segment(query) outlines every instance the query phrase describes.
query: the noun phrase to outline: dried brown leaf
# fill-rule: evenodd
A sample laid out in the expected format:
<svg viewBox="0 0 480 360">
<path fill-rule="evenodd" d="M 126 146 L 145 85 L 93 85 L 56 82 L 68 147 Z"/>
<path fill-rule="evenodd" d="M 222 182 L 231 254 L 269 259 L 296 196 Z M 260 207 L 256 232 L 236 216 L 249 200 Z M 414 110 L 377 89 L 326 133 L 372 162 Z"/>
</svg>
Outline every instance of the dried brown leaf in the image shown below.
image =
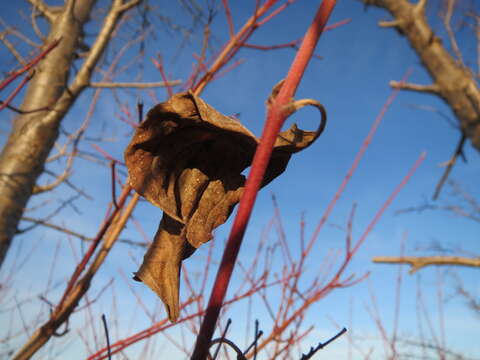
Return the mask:
<svg viewBox="0 0 480 360">
<path fill-rule="evenodd" d="M 142 265 L 135 278 L 142 281 L 161 297 L 166 306 L 171 321 L 175 321 L 178 316 L 178 293 L 181 261 L 191 255 L 199 246 L 212 239 L 212 231 L 227 220 L 234 207 L 239 201 L 244 188 L 245 178 L 241 173 L 251 164 L 259 140 L 236 119 L 223 115 L 191 92 L 184 92 L 172 96 L 169 100 L 156 106 L 149 111 L 147 118 L 137 129 L 125 152 L 125 160 L 129 173 L 129 182 L 136 191 L 150 202 L 163 210 L 164 214 L 153 243 L 147 251 Z M 292 154 L 301 150 L 313 143 L 323 130 L 326 117 L 323 107 L 316 101 L 307 99 L 291 102 L 285 110 L 289 115 L 305 105 L 315 105 L 323 115 L 318 131 L 302 131 L 295 125 L 278 135 L 262 187 L 267 184 L 284 171 Z"/>
</svg>

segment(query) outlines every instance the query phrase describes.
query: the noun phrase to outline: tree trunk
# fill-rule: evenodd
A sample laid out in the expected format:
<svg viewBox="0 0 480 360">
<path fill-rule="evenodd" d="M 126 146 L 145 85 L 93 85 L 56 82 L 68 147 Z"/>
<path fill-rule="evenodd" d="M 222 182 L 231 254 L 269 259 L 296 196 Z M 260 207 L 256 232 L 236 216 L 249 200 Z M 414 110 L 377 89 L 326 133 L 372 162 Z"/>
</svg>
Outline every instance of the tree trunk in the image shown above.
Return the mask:
<svg viewBox="0 0 480 360">
<path fill-rule="evenodd" d="M 48 54 L 37 66 L 33 77 L 29 84 L 21 109 L 26 110 L 32 110 L 49 106 L 50 110 L 39 111 L 28 114 L 19 115 L 15 118 L 9 138 L 0 155 L 0 267 L 5 258 L 25 206 L 31 196 L 38 177 L 42 173 L 45 161 L 53 146 L 58 136 L 60 122 L 74 101 L 73 95 L 64 100 L 70 72 L 78 42 L 84 25 L 89 20 L 89 15 L 96 0 L 83 0 L 81 1 L 70 1 L 63 7 L 61 11 L 52 16 L 50 32 L 45 42 L 46 46 L 57 39 L 61 38 L 59 45 Z"/>
</svg>

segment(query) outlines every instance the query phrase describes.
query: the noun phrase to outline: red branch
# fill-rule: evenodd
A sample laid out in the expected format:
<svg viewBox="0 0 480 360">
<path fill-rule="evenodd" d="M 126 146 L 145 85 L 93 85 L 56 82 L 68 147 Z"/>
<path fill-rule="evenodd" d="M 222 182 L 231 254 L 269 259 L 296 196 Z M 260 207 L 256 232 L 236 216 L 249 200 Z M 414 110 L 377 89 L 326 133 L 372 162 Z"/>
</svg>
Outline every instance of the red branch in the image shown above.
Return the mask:
<svg viewBox="0 0 480 360">
<path fill-rule="evenodd" d="M 368 234 L 373 228 L 380 218 L 386 209 L 409 180 L 410 178 L 426 157 L 426 153 L 424 151 L 414 164 L 410 170 L 402 181 L 393 192 L 382 207 L 375 216 L 371 223 L 367 227 L 367 228 L 362 236 L 355 246 L 352 251 L 352 255 L 357 251 L 360 246 L 364 241 Z"/>
<path fill-rule="evenodd" d="M 100 243 L 100 242 L 112 223 L 115 217 L 123 206 L 125 204 L 126 200 L 130 194 L 131 188 L 130 186 L 125 186 L 120 197 L 118 201 L 117 206 L 107 219 L 103 223 L 98 232 L 96 236 L 93 240 L 89 248 L 80 262 L 77 266 L 73 274 L 70 278 L 66 288 L 60 301 L 55 311 L 61 311 L 63 304 L 73 288 L 78 279 L 95 252 L 96 249 Z"/>
<path fill-rule="evenodd" d="M 376 225 L 383 214 L 401 190 L 406 184 L 426 157 L 426 153 L 422 153 L 407 174 L 400 183 L 394 190 L 378 211 L 363 233 L 360 238 L 355 245 L 350 251 L 349 246 L 351 245 L 347 243 L 346 259 L 345 260 L 337 274 L 342 274 L 349 261 L 355 254 Z M 335 285 L 339 281 L 339 276 L 335 276 L 331 281 L 331 285 Z M 352 284 L 346 284 L 349 286 Z"/>
<path fill-rule="evenodd" d="M 172 87 L 169 82 L 164 70 L 163 61 L 160 55 L 157 55 L 159 59 L 159 61 L 158 61 L 154 58 L 152 58 L 152 61 L 159 71 L 163 81 L 165 82 L 165 84 L 168 94 L 169 98 L 172 97 L 173 93 L 173 91 Z"/>
<path fill-rule="evenodd" d="M 225 9 L 226 16 L 229 27 L 229 31 L 230 37 L 233 37 L 234 35 L 234 26 L 232 17 L 230 9 L 228 2 L 228 0 L 222 0 L 223 5 Z"/>
<path fill-rule="evenodd" d="M 176 323 L 169 323 L 168 318 L 165 318 L 145 329 L 128 337 L 111 344 L 111 353 L 112 355 L 123 350 L 128 347 L 159 332 L 161 332 L 169 328 L 188 321 L 197 317 L 201 316 L 205 313 L 205 309 L 199 309 L 195 312 L 184 316 L 176 321 Z M 249 297 L 263 289 L 264 289 L 280 284 L 280 279 L 267 284 L 262 277 L 248 289 L 244 292 L 236 295 L 224 303 L 227 305 L 232 304 Z M 105 347 L 90 355 L 86 360 L 102 360 L 108 358 L 107 351 L 108 349 Z M 182 304 L 181 309 L 182 310 L 186 309 L 188 305 L 201 301 L 201 297 L 197 296 L 194 296 L 189 298 L 186 302 Z"/>
<path fill-rule="evenodd" d="M 31 72 L 33 73 L 29 74 L 23 78 L 21 82 L 16 88 L 7 98 L 5 101 L 1 101 L 0 106 L 0 110 L 2 110 L 10 105 L 10 103 L 25 85 L 26 83 L 30 81 L 34 74 L 34 72 Z"/>
<path fill-rule="evenodd" d="M 241 47 L 248 48 L 259 50 L 264 50 L 266 51 L 287 48 L 297 48 L 299 43 L 303 40 L 300 38 L 286 43 L 274 45 L 260 45 L 244 43 Z M 327 25 L 324 29 L 324 33 L 325 32 L 329 30 L 335 29 L 343 25 L 347 24 L 351 22 L 351 18 L 348 18 L 328 26 Z"/>
<path fill-rule="evenodd" d="M 20 69 L 14 72 L 6 79 L 0 84 L 0 90 L 1 90 L 8 85 L 13 81 L 19 76 L 25 72 L 29 70 L 34 66 L 42 59 L 52 50 L 58 45 L 61 40 L 61 38 L 59 38 L 51 43 L 47 48 L 38 55 L 31 61 L 26 65 Z"/>
<path fill-rule="evenodd" d="M 332 211 L 347 185 L 357 168 L 366 150 L 370 144 L 386 112 L 391 104 L 399 93 L 399 89 L 394 89 L 383 106 L 381 111 L 377 117 L 355 158 L 353 163 L 348 171 L 334 197 L 329 204 L 319 223 L 316 228 L 314 233 L 304 252 L 304 256 L 310 251 L 320 232 L 330 215 Z M 406 81 L 411 73 L 409 69 L 401 81 Z"/>
<path fill-rule="evenodd" d="M 196 360 L 204 360 L 207 355 L 209 346 L 233 269 L 255 200 L 271 156 L 275 140 L 285 119 L 285 113 L 282 108 L 289 103 L 294 95 L 308 63 L 312 56 L 316 45 L 330 15 L 336 3 L 336 0 L 324 0 L 320 6 L 311 25 L 308 30 L 281 89 L 269 110 L 261 139 L 253 160 L 251 171 L 246 182 L 245 189 L 240 202 L 238 212 L 235 218 L 226 247 L 223 254 L 222 261 L 212 291 L 207 309 L 191 359 Z"/>
<path fill-rule="evenodd" d="M 255 12 L 253 16 L 249 18 L 241 29 L 227 42 L 210 67 L 208 71 L 207 70 L 197 83 L 195 80 L 199 70 L 198 65 L 194 71 L 194 75 L 189 78 L 194 83 L 187 82 L 193 92 L 198 95 L 201 93 L 206 85 L 214 76 L 218 72 L 220 68 L 230 61 L 237 53 L 242 46 L 249 38 L 253 33 L 257 29 L 285 9 L 287 6 L 296 1 L 297 0 L 289 0 L 259 22 L 258 20 L 268 12 L 272 6 L 276 4 L 279 0 L 269 0 L 265 2 L 260 7 L 260 1 L 257 0 Z"/>
<path fill-rule="evenodd" d="M 112 162 L 112 161 L 120 164 L 124 165 L 124 162 L 121 161 L 116 159 L 111 155 L 104 150 L 99 146 L 95 144 L 91 144 L 92 147 L 101 154 L 109 161 Z"/>
</svg>

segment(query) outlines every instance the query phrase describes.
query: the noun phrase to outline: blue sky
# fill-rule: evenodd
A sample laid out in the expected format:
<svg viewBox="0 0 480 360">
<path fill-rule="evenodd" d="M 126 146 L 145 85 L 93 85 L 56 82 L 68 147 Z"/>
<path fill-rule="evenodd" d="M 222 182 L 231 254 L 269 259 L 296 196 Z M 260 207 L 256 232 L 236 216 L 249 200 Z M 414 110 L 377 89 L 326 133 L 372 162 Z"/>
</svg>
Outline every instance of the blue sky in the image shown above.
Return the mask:
<svg viewBox="0 0 480 360">
<path fill-rule="evenodd" d="M 333 323 L 352 328 L 358 346 L 366 351 L 373 345 L 375 358 L 382 358 L 383 350 L 373 321 L 365 306 L 371 306 L 369 286 L 377 298 L 379 309 L 388 329 L 392 328 L 396 280 L 398 267 L 394 265 L 375 265 L 370 261 L 373 256 L 398 255 L 402 238 L 406 236 L 405 253 L 412 255 L 433 255 L 427 248 L 434 242 L 451 249 L 478 253 L 479 226 L 472 221 L 440 211 L 395 215 L 397 210 L 420 205 L 431 197 L 444 169 L 438 165 L 451 158 L 459 137 L 459 132 L 437 113 L 418 109 L 418 106 L 434 107 L 456 122 L 448 107 L 432 96 L 401 92 L 388 110 L 357 171 L 321 233 L 308 268 L 307 280 L 314 275 L 322 261 L 331 257 L 331 251 L 343 251 L 346 233 L 337 227 L 346 225 L 352 204 L 357 204 L 353 235 L 357 240 L 379 208 L 423 151 L 427 153 L 426 159 L 369 236 L 346 273 L 361 275 L 370 270 L 369 279 L 354 287 L 337 290 L 311 308 L 306 325 L 314 324 L 316 328 L 303 345 L 305 352 L 312 345 L 331 336 L 336 329 Z M 323 103 L 328 110 L 328 122 L 325 132 L 314 145 L 293 157 L 285 173 L 265 188 L 259 195 L 239 257 L 246 262 L 255 255 L 256 243 L 273 213 L 271 194 L 276 194 L 290 249 L 299 252 L 298 238 L 301 214 L 305 214 L 307 240 L 346 173 L 377 115 L 391 92 L 388 81 L 401 79 L 408 70 L 412 71 L 409 81 L 427 85 L 430 80 L 406 40 L 390 29 L 377 28 L 377 22 L 389 16 L 373 7 L 367 10 L 357 1 L 339 1 L 329 23 L 351 18 L 351 23 L 323 34 L 316 51 L 323 59 L 311 61 L 297 94 L 297 98 L 313 98 Z M 480 358 L 474 340 L 480 329 L 479 320 L 465 305 L 465 301 L 454 294 L 455 274 L 472 294 L 479 296 L 478 270 L 426 268 L 417 276 L 404 275 L 401 297 L 400 334 L 418 337 L 415 295 L 417 281 L 421 282 L 423 296 L 434 325 L 439 323 L 437 295 L 439 275 L 443 280 L 445 333 L 447 347 Z M 207 87 L 201 97 L 227 116 L 239 113 L 241 122 L 259 136 L 265 119 L 265 102 L 274 84 L 284 77 L 295 54 L 291 49 L 264 52 L 246 49 L 237 56 L 246 60 L 242 65 Z M 16 238 L 5 268 L 12 267 L 17 249 L 23 257 L 34 247 L 35 251 L 17 274 L 13 284 L 17 298 L 33 296 L 45 288 L 47 274 L 57 243 L 60 248 L 54 277 L 59 281 L 69 275 L 75 264 L 71 246 L 79 253 L 81 248 L 75 239 L 70 241 L 62 234 L 38 228 Z M 98 227 L 110 198 L 110 180 L 108 168 L 78 158 L 71 180 L 95 199 L 80 198 L 74 202 L 80 213 L 69 207 L 51 221 L 92 236 Z M 122 81 L 160 81 L 159 74 L 149 59 L 159 52 L 172 79 L 186 80 L 193 63 L 192 52 L 200 53 L 202 34 L 198 27 L 183 48 L 178 50 L 181 36 L 172 31 L 155 30 L 155 40 L 147 41 L 142 73 L 133 68 L 115 79 Z M 143 255 L 143 250 L 118 244 L 97 276 L 94 285 L 98 289 L 114 278 L 121 337 L 129 334 L 128 324 L 131 310 L 136 300 L 119 273 L 120 268 L 128 277 L 136 268 Z M 119 110 L 109 91 L 105 89 L 97 105 L 86 136 L 112 138 L 99 145 L 117 159 L 121 159 L 132 132 L 131 128 L 116 117 Z M 284 13 L 256 32 L 250 43 L 265 45 L 289 42 L 303 35 L 319 2 L 299 0 Z M 478 179 L 480 172 L 478 153 L 468 142 L 464 150 L 469 163 L 458 162 L 450 177 L 474 197 L 479 198 Z M 141 203 L 134 214 L 148 236 L 153 236 L 161 215 L 161 211 L 146 203 Z M 71 132 L 83 121 L 92 91 L 85 91 L 63 124 Z M 3 19 L 27 33 L 32 33 L 18 15 L 20 9 L 27 13 L 28 5 L 12 3 L 2 4 Z M 192 22 L 177 5 L 165 1 L 156 3 L 159 12 L 178 24 L 190 26 Z M 314 110 L 304 109 L 290 119 L 285 127 L 295 122 L 303 129 L 315 129 L 319 117 Z M 231 1 L 236 29 L 248 18 L 254 6 L 247 1 Z M 220 9 L 212 25 L 212 44 L 219 47 L 226 39 L 224 14 Z M 459 33 L 458 41 L 468 61 L 475 63 L 475 45 L 472 33 L 464 30 Z M 348 342 L 345 336 L 320 354 L 326 358 L 348 358 Z M 232 310 L 232 338 L 244 340 L 245 317 L 235 315 L 245 308 L 241 306 Z M 228 236 L 231 220 L 216 231 L 214 258 L 220 258 L 224 239 Z M 206 255 L 206 246 L 184 263 L 192 272 L 201 271 Z M 95 305 L 95 310 L 114 318 L 109 290 Z M 158 306 L 155 296 L 136 282 L 135 287 L 149 309 Z M 71 358 L 82 358 L 89 352 L 78 338 L 67 351 Z M 117 99 L 133 108 L 136 99 L 133 91 L 117 91 Z M 453 204 L 457 201 L 448 185 L 443 191 L 438 204 Z M 435 2 L 431 2 L 428 15 L 436 28 L 441 29 Z M 140 330 L 149 324 L 141 309 L 137 313 L 133 327 Z M 131 222 L 121 237 L 143 241 Z M 3 111 L 1 128 L 3 141 L 13 115 Z M 54 204 L 73 193 L 63 186 L 54 192 Z M 271 324 L 263 310 L 259 310 L 258 317 L 264 330 L 268 331 Z M 11 316 L 18 320 L 19 313 L 0 313 L 0 322 L 7 324 Z M 147 110 L 155 104 L 147 92 L 141 92 Z M 39 309 L 27 304 L 23 316 L 33 316 Z M 166 90 L 160 89 L 154 92 L 160 101 L 166 99 Z M 29 207 L 40 203 L 51 195 L 32 199 Z M 137 54 L 138 46 L 126 54 L 125 62 Z M 47 206 L 33 214 L 39 218 L 49 211 Z M 81 148 L 94 153 L 88 138 Z M 1 47 L 0 57 L 7 57 L 6 49 Z M 84 321 L 83 316 L 71 321 L 80 324 Z M 242 274 L 236 269 L 234 284 Z M 60 288 L 50 294 L 53 301 Z M 61 169 L 61 164 L 54 164 L 53 169 Z M 10 297 L 8 307 L 16 303 Z M 9 61 L 1 69 L 8 70 Z M 97 328 L 101 335 L 100 318 Z"/>
</svg>

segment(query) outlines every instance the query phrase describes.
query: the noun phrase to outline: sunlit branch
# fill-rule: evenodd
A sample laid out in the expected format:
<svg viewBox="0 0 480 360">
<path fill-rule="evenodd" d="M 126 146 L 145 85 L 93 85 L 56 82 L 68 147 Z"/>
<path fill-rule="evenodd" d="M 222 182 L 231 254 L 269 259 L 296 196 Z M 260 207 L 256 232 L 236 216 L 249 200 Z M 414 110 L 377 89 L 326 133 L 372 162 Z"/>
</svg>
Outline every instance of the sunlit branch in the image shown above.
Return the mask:
<svg viewBox="0 0 480 360">
<path fill-rule="evenodd" d="M 436 187 L 435 192 L 433 196 L 433 200 L 437 200 L 441 190 L 449 175 L 459 156 L 465 155 L 463 153 L 463 148 L 465 143 L 466 137 L 462 132 L 460 140 L 452 157 L 447 163 L 446 169 L 445 170 L 439 182 Z"/>
<path fill-rule="evenodd" d="M 424 267 L 432 265 L 450 265 L 459 266 L 476 267 L 480 267 L 480 258 L 472 258 L 452 256 L 440 256 L 418 257 L 388 257 L 375 257 L 371 260 L 376 263 L 397 264 L 407 264 L 411 265 L 410 274 L 412 274 Z"/>
<path fill-rule="evenodd" d="M 15 46 L 5 37 L 9 34 L 9 30 L 7 28 L 7 30 L 0 33 L 0 39 L 11 53 L 17 60 L 21 65 L 26 66 L 27 62 L 20 54 L 15 48 Z"/>
<path fill-rule="evenodd" d="M 429 85 L 422 85 L 405 82 L 390 81 L 390 85 L 392 88 L 411 91 L 427 93 L 438 94 L 440 90 L 439 86 L 435 84 Z"/>
<path fill-rule="evenodd" d="M 32 6 L 33 7 L 33 11 L 37 10 L 50 23 L 54 22 L 54 21 L 56 17 L 55 13 L 56 13 L 60 12 L 58 10 L 62 8 L 60 7 L 52 7 L 47 5 L 41 0 L 28 0 Z"/>
</svg>

